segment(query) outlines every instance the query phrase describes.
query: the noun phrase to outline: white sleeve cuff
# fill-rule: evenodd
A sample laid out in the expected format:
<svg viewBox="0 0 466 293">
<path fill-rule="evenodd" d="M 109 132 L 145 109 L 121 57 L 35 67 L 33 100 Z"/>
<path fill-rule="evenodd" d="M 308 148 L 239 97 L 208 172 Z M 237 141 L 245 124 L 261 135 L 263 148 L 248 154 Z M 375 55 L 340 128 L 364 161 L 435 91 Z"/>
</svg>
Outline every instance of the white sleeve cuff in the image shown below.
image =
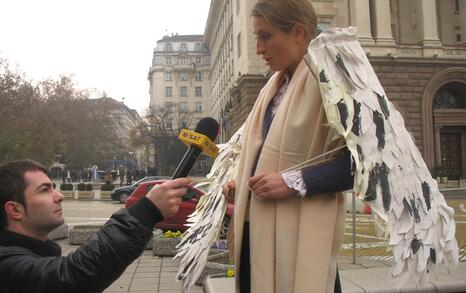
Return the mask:
<svg viewBox="0 0 466 293">
<path fill-rule="evenodd" d="M 285 183 L 288 187 L 297 191 L 301 197 L 305 197 L 307 192 L 307 189 L 305 184 L 303 178 L 301 170 L 297 170 L 293 171 L 290 171 L 281 173 L 281 175 Z"/>
</svg>

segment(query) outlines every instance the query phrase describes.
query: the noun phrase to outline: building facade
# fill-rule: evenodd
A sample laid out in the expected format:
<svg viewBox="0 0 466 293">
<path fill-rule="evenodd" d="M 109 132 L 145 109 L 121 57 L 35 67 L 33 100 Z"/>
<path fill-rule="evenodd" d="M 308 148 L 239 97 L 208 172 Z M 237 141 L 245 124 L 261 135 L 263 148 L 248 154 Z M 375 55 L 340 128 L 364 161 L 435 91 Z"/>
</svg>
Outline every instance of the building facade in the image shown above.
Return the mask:
<svg viewBox="0 0 466 293">
<path fill-rule="evenodd" d="M 147 156 L 143 148 L 134 148 L 130 146 L 129 141 L 130 131 L 138 126 L 143 121 L 137 111 L 128 107 L 124 102 L 120 102 L 110 97 L 103 97 L 101 98 L 88 100 L 91 102 L 97 104 L 108 113 L 112 120 L 115 132 L 122 147 L 122 153 L 120 158 L 114 158 L 115 163 L 113 167 L 114 169 L 120 167 L 121 164 L 127 168 L 130 161 L 132 168 L 144 168 L 148 167 Z"/>
<path fill-rule="evenodd" d="M 451 177 L 465 177 L 466 167 L 466 0 L 314 0 L 312 2 L 316 11 L 320 28 L 358 26 L 358 37 L 389 98 L 403 114 L 407 128 L 411 131 L 420 150 L 429 168 L 442 168 L 445 173 Z M 250 12 L 254 2 L 245 0 L 212 0 L 211 8 L 205 30 L 205 42 L 211 51 L 212 65 L 210 73 L 212 80 L 210 91 L 212 103 L 211 110 L 213 116 L 225 121 L 223 139 L 226 140 L 244 121 L 261 88 L 270 74 L 260 58 L 255 55 L 255 41 L 250 21 Z"/>
<path fill-rule="evenodd" d="M 173 35 L 171 36 L 166 36 L 159 40 L 153 54 L 152 66 L 149 71 L 148 78 L 150 85 L 150 106 L 154 108 L 167 107 L 176 107 L 176 111 L 169 117 L 168 126 L 178 130 L 181 122 L 178 114 L 182 113 L 184 117 L 190 116 L 188 124 L 183 127 L 191 128 L 194 127 L 197 121 L 208 114 L 208 105 L 210 105 L 209 86 L 209 74 L 210 60 L 209 51 L 203 43 L 203 35 Z"/>
</svg>

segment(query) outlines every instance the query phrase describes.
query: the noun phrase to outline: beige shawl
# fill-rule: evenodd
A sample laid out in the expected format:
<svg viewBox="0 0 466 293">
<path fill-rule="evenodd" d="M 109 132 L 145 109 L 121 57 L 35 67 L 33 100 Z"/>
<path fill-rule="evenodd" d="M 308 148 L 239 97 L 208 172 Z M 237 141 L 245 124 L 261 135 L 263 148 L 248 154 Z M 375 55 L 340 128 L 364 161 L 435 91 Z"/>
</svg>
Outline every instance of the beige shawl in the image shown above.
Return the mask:
<svg viewBox="0 0 466 293">
<path fill-rule="evenodd" d="M 295 196 L 279 201 L 258 199 L 254 194 L 248 199 L 249 190 L 247 183 L 262 142 L 262 127 L 267 106 L 277 91 L 281 73 L 275 73 L 262 90 L 248 118 L 245 129 L 237 182 L 234 224 L 235 240 L 235 265 L 239 277 L 242 234 L 247 208 L 250 210 L 251 288 L 253 293 L 272 293 L 301 292 L 306 293 L 333 292 L 336 272 L 336 255 L 343 239 L 345 215 L 343 198 L 341 194 L 325 194 L 304 198 Z M 325 126 L 326 118 L 317 82 L 303 60 L 297 68 L 289 84 L 288 88 L 278 109 L 260 155 L 255 175 L 267 171 L 280 171 L 316 156 L 334 147 L 336 136 L 334 131 Z M 238 281 L 236 287 L 239 293 Z"/>
</svg>

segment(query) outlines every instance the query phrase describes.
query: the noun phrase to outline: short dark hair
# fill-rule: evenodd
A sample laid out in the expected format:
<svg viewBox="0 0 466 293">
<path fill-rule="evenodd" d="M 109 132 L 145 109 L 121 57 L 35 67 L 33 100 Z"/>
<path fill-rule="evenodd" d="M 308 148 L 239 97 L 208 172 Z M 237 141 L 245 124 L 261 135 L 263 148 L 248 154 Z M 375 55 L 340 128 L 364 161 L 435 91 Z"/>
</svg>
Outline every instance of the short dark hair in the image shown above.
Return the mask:
<svg viewBox="0 0 466 293">
<path fill-rule="evenodd" d="M 9 201 L 16 201 L 26 206 L 24 192 L 27 187 L 27 184 L 24 177 L 24 174 L 29 171 L 40 171 L 48 175 L 47 170 L 43 165 L 32 160 L 15 160 L 0 165 L 0 230 L 4 230 L 7 225 L 7 221 L 6 212 L 4 208 L 5 203 Z"/>
</svg>

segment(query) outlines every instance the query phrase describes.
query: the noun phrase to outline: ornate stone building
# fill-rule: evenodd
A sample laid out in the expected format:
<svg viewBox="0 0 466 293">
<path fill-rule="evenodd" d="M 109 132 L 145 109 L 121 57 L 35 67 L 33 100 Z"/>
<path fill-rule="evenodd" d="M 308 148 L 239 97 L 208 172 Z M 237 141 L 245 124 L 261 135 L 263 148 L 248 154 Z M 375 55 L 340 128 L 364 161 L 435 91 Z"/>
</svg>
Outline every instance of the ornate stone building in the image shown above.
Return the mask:
<svg viewBox="0 0 466 293">
<path fill-rule="evenodd" d="M 429 167 L 441 166 L 448 175 L 465 177 L 466 165 L 466 0 L 314 0 L 312 2 L 316 10 L 321 28 L 353 26 L 358 27 L 358 36 L 363 47 L 390 99 L 403 113 L 407 127 L 412 133 L 421 152 Z M 263 63 L 255 54 L 255 42 L 250 21 L 250 12 L 254 1 L 242 0 L 213 0 L 206 25 L 204 41 L 211 51 L 212 65 L 210 72 L 211 84 L 210 92 L 212 101 L 211 111 L 213 116 L 224 121 L 224 141 L 243 123 L 269 73 Z"/>
<path fill-rule="evenodd" d="M 194 127 L 198 120 L 207 115 L 210 103 L 209 94 L 209 76 L 210 58 L 208 49 L 203 45 L 203 35 L 177 35 L 166 36 L 157 42 L 157 46 L 154 50 L 152 64 L 148 76 L 150 84 L 150 107 L 157 107 L 166 106 L 171 104 L 179 108 L 173 113 L 192 113 L 194 119 L 190 119 L 191 123 L 185 127 L 191 128 Z M 176 117 L 170 117 L 169 125 L 177 130 L 179 121 Z"/>
</svg>

